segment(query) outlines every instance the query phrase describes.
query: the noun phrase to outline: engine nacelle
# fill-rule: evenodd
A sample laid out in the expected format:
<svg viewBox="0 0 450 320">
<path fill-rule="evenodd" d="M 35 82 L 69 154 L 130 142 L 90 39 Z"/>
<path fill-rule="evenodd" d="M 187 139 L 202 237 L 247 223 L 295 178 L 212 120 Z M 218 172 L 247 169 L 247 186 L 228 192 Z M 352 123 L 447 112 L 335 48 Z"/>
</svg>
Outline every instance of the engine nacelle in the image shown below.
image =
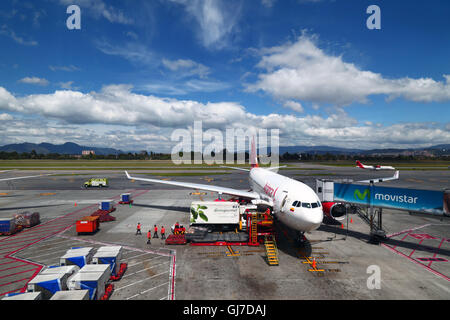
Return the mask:
<svg viewBox="0 0 450 320">
<path fill-rule="evenodd" d="M 331 202 L 322 202 L 323 213 L 328 217 L 332 218 L 338 221 L 345 219 L 346 215 L 346 209 L 345 205 L 341 203 Z"/>
</svg>

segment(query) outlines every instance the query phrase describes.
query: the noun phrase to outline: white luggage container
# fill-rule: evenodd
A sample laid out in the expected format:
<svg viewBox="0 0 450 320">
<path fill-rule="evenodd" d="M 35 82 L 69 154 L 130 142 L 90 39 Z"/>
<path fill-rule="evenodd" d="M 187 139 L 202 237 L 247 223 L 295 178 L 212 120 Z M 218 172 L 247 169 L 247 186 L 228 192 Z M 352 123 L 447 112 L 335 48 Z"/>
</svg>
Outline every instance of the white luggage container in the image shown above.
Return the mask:
<svg viewBox="0 0 450 320">
<path fill-rule="evenodd" d="M 14 294 L 5 296 L 2 300 L 42 300 L 42 293 L 40 292 L 25 292 L 27 293 Z"/>
<path fill-rule="evenodd" d="M 92 300 L 100 299 L 104 295 L 108 277 L 105 277 L 105 273 L 99 272 L 79 272 L 69 278 L 68 282 L 68 286 L 69 290 L 83 290 L 87 289 L 89 292 L 89 299 Z M 107 268 L 109 272 L 109 266 L 104 264 Z"/>
<path fill-rule="evenodd" d="M 60 259 L 60 264 L 61 266 L 72 265 L 76 265 L 81 268 L 85 265 L 91 263 L 94 250 L 93 248 L 79 248 L 75 249 L 69 249 Z"/>
<path fill-rule="evenodd" d="M 27 285 L 27 292 L 42 292 L 42 298 L 45 300 L 49 299 L 52 295 L 58 291 L 67 290 L 67 281 L 69 277 L 68 274 L 60 273 L 56 274 L 40 274 L 34 277 Z"/>
<path fill-rule="evenodd" d="M 69 290 L 67 291 L 59 291 L 54 294 L 50 299 L 51 300 L 89 300 L 89 290 Z"/>
</svg>

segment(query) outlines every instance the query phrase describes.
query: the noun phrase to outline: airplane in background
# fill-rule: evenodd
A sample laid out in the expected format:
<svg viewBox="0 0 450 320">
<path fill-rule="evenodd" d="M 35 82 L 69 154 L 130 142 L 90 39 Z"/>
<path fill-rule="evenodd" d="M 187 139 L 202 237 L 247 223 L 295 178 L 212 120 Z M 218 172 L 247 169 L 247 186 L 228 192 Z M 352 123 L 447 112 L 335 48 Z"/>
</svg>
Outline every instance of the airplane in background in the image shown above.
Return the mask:
<svg viewBox="0 0 450 320">
<path fill-rule="evenodd" d="M 133 180 L 170 185 L 194 189 L 216 192 L 220 195 L 225 194 L 249 200 L 253 204 L 265 206 L 272 208 L 273 215 L 284 224 L 297 232 L 299 241 L 302 242 L 306 240 L 303 233 L 315 230 L 321 225 L 324 213 L 331 216 L 334 214 L 328 211 L 330 207 L 324 209 L 319 198 L 313 189 L 301 182 L 273 172 L 277 167 L 261 168 L 258 164 L 254 138 L 252 141 L 250 158 L 251 168 L 249 169 L 229 167 L 230 168 L 249 172 L 249 182 L 251 187 L 250 191 L 241 190 L 218 186 L 184 182 L 170 181 L 146 178 L 132 177 L 125 171 L 127 178 Z"/>
<path fill-rule="evenodd" d="M 395 168 L 391 166 L 386 166 L 376 165 L 374 166 L 370 165 L 366 165 L 362 164 L 359 160 L 356 160 L 357 167 L 364 169 L 373 170 L 395 170 Z"/>
</svg>

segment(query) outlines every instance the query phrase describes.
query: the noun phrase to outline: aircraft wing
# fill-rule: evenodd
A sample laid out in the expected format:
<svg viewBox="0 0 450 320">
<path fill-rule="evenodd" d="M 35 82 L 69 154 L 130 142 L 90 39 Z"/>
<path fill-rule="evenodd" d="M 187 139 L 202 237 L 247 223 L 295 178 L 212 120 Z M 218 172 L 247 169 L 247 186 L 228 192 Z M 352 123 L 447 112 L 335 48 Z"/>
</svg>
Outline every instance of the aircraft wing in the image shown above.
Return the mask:
<svg viewBox="0 0 450 320">
<path fill-rule="evenodd" d="M 176 186 L 193 189 L 197 189 L 209 191 L 216 192 L 220 194 L 226 194 L 245 198 L 256 199 L 260 198 L 258 194 L 254 192 L 252 192 L 230 188 L 223 187 L 217 186 L 184 182 L 170 181 L 155 179 L 132 177 L 125 171 L 128 179 L 133 180 L 144 181 L 153 183 L 157 183 L 171 185 Z"/>
<path fill-rule="evenodd" d="M 356 182 L 367 183 L 373 182 L 374 183 L 387 181 L 400 179 L 399 178 L 399 171 L 397 170 L 394 175 L 395 176 L 383 178 L 376 178 L 367 180 L 359 181 Z"/>
<path fill-rule="evenodd" d="M 30 176 L 17 177 L 11 178 L 6 178 L 0 179 L 0 181 L 5 181 L 14 180 L 23 179 L 39 177 L 51 175 L 52 174 L 40 174 L 42 175 Z"/>
</svg>

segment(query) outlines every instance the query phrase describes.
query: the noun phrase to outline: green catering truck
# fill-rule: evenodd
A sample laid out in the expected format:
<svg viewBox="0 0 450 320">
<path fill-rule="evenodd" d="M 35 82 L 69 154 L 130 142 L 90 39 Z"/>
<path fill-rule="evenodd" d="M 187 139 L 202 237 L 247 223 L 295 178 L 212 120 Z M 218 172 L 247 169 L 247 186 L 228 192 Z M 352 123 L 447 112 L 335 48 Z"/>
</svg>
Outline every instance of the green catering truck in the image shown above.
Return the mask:
<svg viewBox="0 0 450 320">
<path fill-rule="evenodd" d="M 92 178 L 87 181 L 84 182 L 84 186 L 85 188 L 94 187 L 108 187 L 108 179 L 106 178 Z"/>
</svg>

